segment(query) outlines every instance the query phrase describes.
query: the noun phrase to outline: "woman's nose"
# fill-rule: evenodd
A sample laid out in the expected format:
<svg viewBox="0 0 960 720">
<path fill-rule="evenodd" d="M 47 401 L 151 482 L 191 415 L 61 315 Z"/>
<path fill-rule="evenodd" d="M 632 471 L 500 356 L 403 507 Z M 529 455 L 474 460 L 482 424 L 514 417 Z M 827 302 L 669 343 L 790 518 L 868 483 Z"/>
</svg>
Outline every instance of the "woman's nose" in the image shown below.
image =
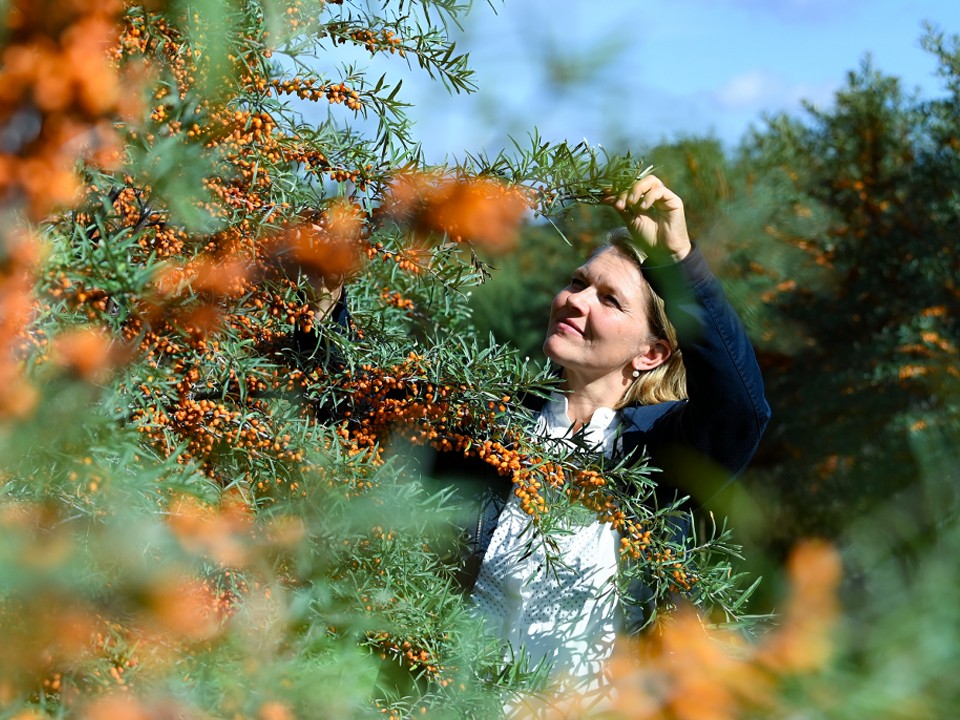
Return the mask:
<svg viewBox="0 0 960 720">
<path fill-rule="evenodd" d="M 588 303 L 588 298 L 586 297 L 587 291 L 583 290 L 576 292 L 569 292 L 565 300 L 565 304 L 581 312 L 585 311 Z"/>
</svg>

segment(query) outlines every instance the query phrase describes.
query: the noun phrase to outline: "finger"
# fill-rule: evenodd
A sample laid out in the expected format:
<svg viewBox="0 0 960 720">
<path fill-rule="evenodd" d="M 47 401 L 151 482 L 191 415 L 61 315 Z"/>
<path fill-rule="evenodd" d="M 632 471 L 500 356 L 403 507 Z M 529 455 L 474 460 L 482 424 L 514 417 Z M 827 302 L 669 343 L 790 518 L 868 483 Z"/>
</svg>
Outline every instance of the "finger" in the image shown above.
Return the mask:
<svg viewBox="0 0 960 720">
<path fill-rule="evenodd" d="M 664 186 L 663 182 L 657 177 L 653 175 L 648 175 L 637 182 L 626 192 L 626 205 L 632 207 L 645 206 L 644 210 L 649 207 L 652 202 L 645 202 L 647 198 L 655 198 L 659 192 L 663 190 Z"/>
<path fill-rule="evenodd" d="M 647 175 L 634 183 L 630 188 L 615 196 L 611 195 L 603 198 L 604 203 L 611 205 L 621 212 L 639 206 L 646 195 L 652 191 L 661 191 L 664 187 L 664 183 L 656 175 Z"/>
<path fill-rule="evenodd" d="M 631 198 L 628 207 L 632 212 L 645 214 L 669 199 L 672 194 L 668 189 L 661 185 L 649 188 L 646 192 L 637 195 Z"/>
<path fill-rule="evenodd" d="M 664 186 L 651 188 L 643 197 L 638 206 L 638 210 L 642 212 L 648 212 L 667 197 L 668 191 Z"/>
<path fill-rule="evenodd" d="M 682 211 L 683 207 L 683 203 L 679 196 L 670 189 L 664 186 L 652 189 L 645 195 L 642 202 L 638 207 L 638 211 L 643 212 L 647 212 L 652 209 L 658 212 L 670 213 L 676 211 Z"/>
<path fill-rule="evenodd" d="M 617 195 L 610 195 L 602 198 L 602 202 L 615 208 L 619 212 L 624 212 L 627 208 L 627 193 L 625 192 Z"/>
<path fill-rule="evenodd" d="M 631 188 L 629 192 L 632 203 L 635 204 L 645 195 L 650 192 L 664 186 L 664 184 L 661 179 L 654 175 L 647 175 L 636 182 Z"/>
</svg>

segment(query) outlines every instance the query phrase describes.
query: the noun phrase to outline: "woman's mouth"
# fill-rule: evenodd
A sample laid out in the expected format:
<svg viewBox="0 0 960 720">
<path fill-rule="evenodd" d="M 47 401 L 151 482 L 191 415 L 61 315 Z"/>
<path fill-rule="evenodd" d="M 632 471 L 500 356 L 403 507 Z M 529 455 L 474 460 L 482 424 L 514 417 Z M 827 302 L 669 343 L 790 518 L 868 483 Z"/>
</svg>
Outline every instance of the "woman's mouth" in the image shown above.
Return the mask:
<svg viewBox="0 0 960 720">
<path fill-rule="evenodd" d="M 555 323 L 555 331 L 571 334 L 570 333 L 580 336 L 583 336 L 583 331 L 575 325 L 572 321 L 565 319 L 558 319 Z"/>
</svg>

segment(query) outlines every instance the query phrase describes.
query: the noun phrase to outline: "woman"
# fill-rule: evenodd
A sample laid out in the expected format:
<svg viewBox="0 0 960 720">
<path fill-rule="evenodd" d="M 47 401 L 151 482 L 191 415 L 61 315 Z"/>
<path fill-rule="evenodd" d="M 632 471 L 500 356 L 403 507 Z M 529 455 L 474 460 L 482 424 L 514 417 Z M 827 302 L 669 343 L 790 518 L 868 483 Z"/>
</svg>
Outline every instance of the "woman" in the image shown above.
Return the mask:
<svg viewBox="0 0 960 720">
<path fill-rule="evenodd" d="M 580 267 L 552 303 L 543 352 L 562 370 L 562 393 L 555 394 L 541 411 L 535 432 L 548 438 L 568 439 L 575 433 L 610 457 L 646 452 L 664 473 L 659 476 L 659 497 L 689 492 L 692 480 L 708 465 L 718 466 L 729 479 L 739 473 L 752 458 L 770 414 L 755 356 L 741 325 L 688 234 L 681 199 L 651 174 L 622 194 L 607 200 L 624 218 L 627 232 L 617 234 Z M 471 597 L 490 629 L 532 664 L 548 662 L 555 677 L 572 676 L 580 688 L 599 685 L 603 663 L 609 658 L 620 625 L 615 587 L 618 539 L 611 527 L 592 520 L 573 525 L 556 538 L 556 563 L 551 564 L 542 544 L 530 544 L 529 521 L 515 497 L 496 509 L 495 529 L 479 542 L 482 559 Z"/>
</svg>

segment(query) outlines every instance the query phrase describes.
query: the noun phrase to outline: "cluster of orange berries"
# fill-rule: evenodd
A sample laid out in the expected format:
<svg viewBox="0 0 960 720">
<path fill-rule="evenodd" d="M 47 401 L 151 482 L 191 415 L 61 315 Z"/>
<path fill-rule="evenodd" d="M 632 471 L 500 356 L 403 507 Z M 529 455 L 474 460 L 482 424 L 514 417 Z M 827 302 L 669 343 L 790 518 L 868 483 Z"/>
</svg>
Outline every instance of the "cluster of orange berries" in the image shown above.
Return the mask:
<svg viewBox="0 0 960 720">
<path fill-rule="evenodd" d="M 302 2 L 297 0 L 294 4 L 287 8 L 285 12 L 287 22 L 292 30 L 297 31 L 302 23 L 302 16 L 301 12 Z"/>
<path fill-rule="evenodd" d="M 506 411 L 511 398 L 507 396 L 488 403 L 486 413 L 472 412 L 467 403 L 455 396 L 466 387 L 426 384 L 421 395 L 418 391 L 420 381 L 411 378 L 403 370 L 379 371 L 368 365 L 361 367 L 364 376 L 347 381 L 346 387 L 364 401 L 362 413 L 347 411 L 347 420 L 337 430 L 349 447 L 348 454 L 371 452 L 380 460 L 381 442 L 397 434 L 414 444 L 428 444 L 441 452 L 451 452 L 481 459 L 499 474 L 511 477 L 523 510 L 535 519 L 548 511 L 548 503 L 542 492 L 545 487 L 562 488 L 578 501 L 597 513 L 598 518 L 625 533 L 622 553 L 639 558 L 649 545 L 650 533 L 639 528 L 604 490 L 605 480 L 597 471 L 564 466 L 524 453 L 522 439 L 509 433 L 503 442 L 491 439 L 475 440 L 477 433 L 494 426 L 498 414 Z"/>
<path fill-rule="evenodd" d="M 162 133 L 170 135 L 184 131 L 188 138 L 204 138 L 208 148 L 221 148 L 220 161 L 226 165 L 225 171 L 205 178 L 204 185 L 224 207 L 208 204 L 204 207 L 216 217 L 230 217 L 229 212 L 258 213 L 268 204 L 255 189 L 264 190 L 271 186 L 268 162 L 282 162 L 286 156 L 280 146 L 275 119 L 268 112 L 243 109 L 229 111 L 212 107 L 210 101 L 203 100 L 195 111 L 198 116 L 207 115 L 207 127 L 196 121 L 184 129 L 179 122 L 168 117 L 167 100 L 152 112 L 152 121 L 162 125 Z M 196 62 L 198 51 L 189 47 L 182 36 L 161 18 L 145 13 L 143 17 L 129 18 L 116 53 L 118 57 L 138 57 L 149 64 L 149 51 L 157 47 L 163 56 L 162 64 L 172 72 L 181 100 L 196 85 L 199 72 Z M 265 79 L 247 74 L 243 79 L 247 86 L 266 85 Z M 152 44 L 144 41 L 148 25 Z M 165 91 L 162 87 L 158 89 L 158 99 L 163 99 Z M 245 67 L 246 63 L 234 58 L 237 67 Z M 146 139 L 151 143 L 154 136 L 148 132 Z"/>
<path fill-rule="evenodd" d="M 286 300 L 282 294 L 265 290 L 259 290 L 250 294 L 245 301 L 248 306 L 262 311 L 261 321 L 263 330 L 267 330 L 271 318 L 281 321 L 286 321 L 288 327 L 300 327 L 306 332 L 310 332 L 313 328 L 315 312 L 309 305 L 298 300 Z M 279 334 L 285 332 L 285 328 L 279 328 Z M 244 317 L 242 321 L 249 321 Z"/>
<path fill-rule="evenodd" d="M 295 32 L 305 30 L 309 22 L 303 19 L 303 4 L 302 0 L 295 0 L 292 4 L 288 6 L 285 12 L 286 21 L 291 30 Z M 344 0 L 324 0 L 324 2 L 337 5 L 342 4 Z"/>
<path fill-rule="evenodd" d="M 82 309 L 88 320 L 92 321 L 102 317 L 108 310 L 111 300 L 109 294 L 101 288 L 87 286 L 79 283 L 75 283 L 62 273 L 58 273 L 52 280 L 48 293 L 53 299 L 64 299 L 70 308 L 76 310 Z"/>
<path fill-rule="evenodd" d="M 224 401 L 194 398 L 194 389 L 200 378 L 200 371 L 196 366 L 187 368 L 181 360 L 173 370 L 174 376 L 182 378 L 176 385 L 174 397 L 157 396 L 151 388 L 152 376 L 138 386 L 145 397 L 153 397 L 155 402 L 134 412 L 134 421 L 139 423 L 139 431 L 168 456 L 176 450 L 179 462 L 195 459 L 202 461 L 204 469 L 215 478 L 217 470 L 216 460 L 219 452 L 240 448 L 253 460 L 265 454 L 277 460 L 298 464 L 305 459 L 302 450 L 292 447 L 289 434 L 277 434 L 269 421 L 250 415 L 259 408 L 258 400 L 252 399 L 242 406 L 233 406 Z M 281 377 L 278 370 L 269 384 L 264 378 L 245 377 L 246 391 L 254 396 L 273 386 L 282 384 L 288 387 L 295 383 L 295 379 Z M 236 375 L 231 371 L 231 382 L 238 383 Z"/>
<path fill-rule="evenodd" d="M 52 697 L 57 695 L 60 691 L 62 686 L 63 676 L 63 672 L 53 672 L 47 677 L 43 679 L 42 683 L 45 694 Z"/>
<path fill-rule="evenodd" d="M 382 30 L 378 33 L 370 29 L 364 28 L 358 28 L 349 33 L 349 38 L 356 43 L 363 46 L 372 54 L 382 50 L 388 51 L 392 54 L 398 52 L 401 57 L 405 57 L 405 51 L 402 45 L 401 39 L 395 35 L 393 31 L 386 29 Z"/>
<path fill-rule="evenodd" d="M 411 246 L 395 251 L 386 249 L 382 242 L 378 241 L 374 243 L 367 243 L 364 247 L 364 251 L 368 259 L 380 258 L 384 262 L 394 262 L 398 268 L 412 275 L 418 275 L 429 269 L 432 259 L 432 254 L 428 249 L 415 246 Z"/>
<path fill-rule="evenodd" d="M 660 551 L 653 551 L 648 554 L 655 574 L 662 579 L 666 579 L 675 591 L 689 591 L 698 580 L 696 575 L 688 573 L 684 565 L 674 553 L 672 549 L 668 547 Z"/>
<path fill-rule="evenodd" d="M 532 478 L 532 474 L 525 478 L 521 475 L 514 475 L 514 493 L 520 501 L 522 510 L 533 518 L 537 518 L 548 511 L 548 506 L 546 501 L 541 492 L 543 485 L 541 481 Z"/>
<path fill-rule="evenodd" d="M 249 110 L 212 111 L 207 129 L 195 122 L 185 129 L 188 136 L 205 138 L 208 147 L 221 149 L 220 160 L 230 166 L 225 171 L 204 179 L 203 184 L 217 202 L 202 205 L 212 215 L 230 219 L 273 212 L 269 191 L 272 183 L 270 162 L 296 161 L 321 170 L 334 182 L 353 182 L 361 192 L 365 189 L 369 167 L 364 169 L 333 166 L 324 153 L 299 143 L 296 138 L 279 137 L 275 120 L 266 112 Z M 265 83 L 266 91 L 317 99 L 325 97 L 332 102 L 343 102 L 357 110 L 360 105 L 359 93 L 342 83 L 326 85 L 312 79 L 296 78 Z M 178 62 L 182 70 L 177 76 L 183 92 L 196 80 L 188 67 L 193 63 L 191 52 L 182 52 L 184 43 L 177 33 L 161 21 L 150 18 L 150 33 L 160 36 L 165 59 Z M 159 224 L 154 232 L 145 232 L 139 241 L 147 249 L 160 249 L 167 256 L 184 248 L 186 239 L 182 233 Z M 309 259 L 316 259 L 325 269 L 334 254 L 366 252 L 368 257 L 377 254 L 361 235 L 360 240 L 351 248 L 349 243 L 312 243 Z M 250 244 L 262 267 L 269 265 L 269 259 L 262 256 L 271 251 L 250 241 L 257 236 L 252 229 L 230 227 L 220 235 L 231 235 L 230 244 Z M 422 252 L 411 249 L 383 255 L 388 259 L 393 259 L 405 272 L 418 273 L 423 268 Z M 146 33 L 143 19 L 128 21 L 126 37 L 143 37 Z M 312 320 L 304 309 L 287 317 L 306 326 L 312 326 Z M 173 128 L 162 105 L 155 118 Z M 137 214 L 137 207 L 127 202 L 132 220 Z M 134 43 L 127 49 L 132 52 L 142 48 L 140 44 Z M 248 85 L 258 79 L 249 74 L 248 66 Z"/>
<path fill-rule="evenodd" d="M 479 412 L 460 396 L 467 388 L 462 385 L 437 385 L 417 379 L 422 369 L 415 354 L 405 366 L 382 371 L 367 364 L 361 367 L 361 374 L 347 379 L 343 385 L 355 396 L 355 409 L 345 412 L 347 420 L 338 427 L 338 434 L 348 446 L 348 454 L 373 453 L 373 459 L 381 460 L 382 442 L 399 435 L 413 444 L 427 444 L 441 452 L 459 453 L 481 459 L 500 475 L 510 477 L 523 510 L 536 519 L 549 510 L 549 504 L 543 492 L 546 487 L 563 490 L 575 501 L 595 512 L 599 520 L 610 524 L 622 534 L 621 554 L 636 559 L 643 557 L 649 546 L 651 534 L 629 517 L 606 488 L 606 480 L 595 470 L 565 466 L 561 463 L 548 461 L 525 450 L 525 440 L 517 433 L 507 433 L 502 440 L 475 438 L 494 427 L 499 414 L 507 411 L 511 398 L 507 395 L 496 401 L 488 401 L 485 412 Z"/>
<path fill-rule="evenodd" d="M 621 556 L 636 561 L 646 556 L 651 540 L 651 531 L 645 529 L 632 520 L 625 518 L 619 528 L 621 536 L 620 545 L 620 550 Z M 618 527 L 615 522 L 613 527 Z"/>
<path fill-rule="evenodd" d="M 342 82 L 337 84 L 330 85 L 325 88 L 325 94 L 328 100 L 332 104 L 344 104 L 352 110 L 357 111 L 363 108 L 358 91 L 352 89 Z"/>
<path fill-rule="evenodd" d="M 143 322 L 137 318 L 133 318 L 130 322 L 125 325 L 122 332 L 124 340 L 130 342 L 142 337 L 139 350 L 149 367 L 156 369 L 159 365 L 158 361 L 162 358 L 173 358 L 178 357 L 187 350 L 186 346 L 176 341 L 173 334 L 164 332 L 167 328 L 159 327 L 145 328 Z"/>
<path fill-rule="evenodd" d="M 326 169 L 330 167 L 330 162 L 326 155 L 320 151 L 312 148 L 308 148 L 301 145 L 284 148 L 284 159 L 288 161 L 298 163 L 308 168 L 313 168 Z"/>
<path fill-rule="evenodd" d="M 412 299 L 406 298 L 400 293 L 395 291 L 392 293 L 388 287 L 384 287 L 381 292 L 381 298 L 385 301 L 387 305 L 404 310 L 409 314 L 413 312 L 415 305 Z"/>
<path fill-rule="evenodd" d="M 118 220 L 116 224 L 118 228 L 137 228 L 142 231 L 137 241 L 139 246 L 145 251 L 146 255 L 154 254 L 157 258 L 172 258 L 182 252 L 188 239 L 187 234 L 183 229 L 167 224 L 164 220 L 165 214 L 149 207 L 144 198 L 149 195 L 149 188 L 139 188 L 133 185 L 133 179 L 128 177 L 125 180 L 126 185 L 117 191 L 112 206 Z M 94 195 L 100 191 L 95 184 L 88 187 L 88 195 Z M 97 237 L 95 229 L 93 239 Z"/>
<path fill-rule="evenodd" d="M 235 111 L 232 115 L 220 112 L 211 112 L 214 121 L 222 126 L 218 132 L 208 131 L 208 137 L 221 137 L 216 141 L 210 140 L 211 146 L 227 143 L 233 145 L 235 158 L 241 156 L 244 148 L 252 143 L 264 145 L 257 150 L 260 156 L 278 161 L 284 158 L 287 152 L 296 155 L 297 149 L 282 149 L 273 142 L 276 124 L 269 114 Z M 362 108 L 361 94 L 344 83 L 324 84 L 314 79 L 268 80 L 260 75 L 253 74 L 251 68 L 257 65 L 242 58 L 231 57 L 236 66 L 243 71 L 242 82 L 246 88 L 265 93 L 292 94 L 311 100 L 325 98 L 332 103 L 343 103 L 355 111 Z M 157 38 L 166 64 L 170 66 L 180 89 L 181 98 L 196 82 L 195 51 L 190 51 L 180 35 L 160 18 L 146 13 L 150 26 L 150 35 Z M 142 40 L 147 35 L 145 18 L 134 17 L 128 19 L 117 53 L 118 58 L 123 55 L 146 55 L 149 45 Z M 187 131 L 192 136 L 200 135 L 205 131 L 195 122 Z M 356 180 L 358 172 L 335 178 Z M 161 108 L 156 120 L 166 120 L 165 110 Z M 265 171 L 261 163 L 258 167 L 258 178 L 262 178 Z M 300 9 L 291 6 L 287 13 L 298 14 Z M 168 122 L 170 130 L 178 130 L 180 126 Z"/>
<path fill-rule="evenodd" d="M 423 445 L 438 439 L 452 426 L 457 425 L 467 419 L 468 411 L 463 407 L 454 407 L 449 398 L 451 389 L 419 380 L 403 366 L 384 370 L 365 364 L 357 375 L 348 373 L 341 386 L 354 397 L 354 409 L 345 412 L 346 421 L 338 427 L 338 433 L 348 446 L 348 455 L 372 453 L 372 459 L 377 463 L 382 457 L 382 443 L 389 438 L 399 436 L 414 444 Z"/>
<path fill-rule="evenodd" d="M 144 192 L 130 184 L 131 178 L 125 178 L 128 184 L 116 191 L 112 206 L 119 227 L 126 228 L 136 227 L 144 217 L 143 198 Z M 86 219 L 88 225 L 92 219 L 87 213 L 79 213 L 76 220 L 81 223 Z M 91 185 L 88 189 L 88 196 L 96 194 L 100 189 L 95 185 Z"/>
<path fill-rule="evenodd" d="M 131 648 L 132 642 L 131 631 L 116 623 L 98 618 L 99 627 L 95 630 L 91 627 L 91 636 L 90 641 L 96 656 L 108 662 L 109 666 L 107 674 L 111 681 L 121 686 L 127 685 L 126 672 L 139 666 L 140 662 L 136 654 Z M 64 676 L 60 673 L 54 673 L 51 679 L 54 686 L 61 684 Z M 102 677 L 101 671 L 97 669 L 94 674 Z"/>
<path fill-rule="evenodd" d="M 215 120 L 220 126 L 215 139 L 208 140 L 208 146 L 222 150 L 222 160 L 228 168 L 221 176 L 212 175 L 203 179 L 203 184 L 223 206 L 207 205 L 206 209 L 214 216 L 232 219 L 232 214 L 238 211 L 240 215 L 257 215 L 273 205 L 268 193 L 273 183 L 269 163 L 282 161 L 286 156 L 275 135 L 276 123 L 267 113 L 238 112 L 231 117 L 219 117 Z"/>
<path fill-rule="evenodd" d="M 146 30 L 144 17 L 130 13 L 125 16 L 122 21 L 120 34 L 117 42 L 108 52 L 108 56 L 116 65 L 125 57 L 145 55 L 149 46 L 149 36 Z M 160 23 L 163 19 L 157 18 Z"/>
<path fill-rule="evenodd" d="M 180 99 L 186 98 L 187 89 L 196 82 L 199 71 L 195 62 L 199 51 L 186 49 L 184 38 L 177 29 L 170 25 L 162 15 L 148 11 L 143 11 L 138 15 L 131 13 L 126 15 L 119 39 L 111 54 L 114 62 L 119 64 L 128 59 L 137 58 L 149 66 L 149 54 L 153 51 L 159 51 L 163 57 L 162 64 L 172 74 Z M 166 87 L 158 87 L 154 95 L 156 100 L 162 99 L 167 93 Z"/>
<path fill-rule="evenodd" d="M 325 98 L 331 104 L 344 104 L 349 108 L 356 111 L 362 109 L 362 103 L 359 92 L 351 88 L 344 83 L 325 84 L 314 78 L 304 78 L 296 77 L 288 80 L 275 79 L 269 82 L 268 86 L 279 95 L 295 95 L 303 100 L 315 101 Z"/>
<path fill-rule="evenodd" d="M 332 84 L 325 84 L 314 78 L 296 78 L 286 80 L 274 79 L 268 83 L 267 92 L 274 91 L 279 95 L 295 95 L 305 100 L 315 101 L 325 98 L 332 104 L 345 104 L 354 111 L 360 111 L 363 105 L 359 92 L 342 83 Z M 314 149 L 307 148 L 297 143 L 287 143 L 279 151 L 285 160 L 303 163 L 306 167 L 324 169 L 331 180 L 335 182 L 350 182 L 356 184 L 360 191 L 364 191 L 367 183 L 365 172 L 371 169 L 369 165 L 364 170 L 341 167 L 332 167 L 330 161 L 325 154 Z"/>
<path fill-rule="evenodd" d="M 620 507 L 612 494 L 606 490 L 606 481 L 599 472 L 587 468 L 568 467 L 519 450 L 524 445 L 521 437 L 513 435 L 508 443 L 493 442 L 473 443 L 463 435 L 454 442 L 444 439 L 436 446 L 445 450 L 456 450 L 481 458 L 503 475 L 511 475 L 515 495 L 519 498 L 522 509 L 536 521 L 549 510 L 549 503 L 543 492 L 545 488 L 565 491 L 570 498 L 596 513 L 598 520 L 609 524 L 621 534 L 620 554 L 635 561 L 648 557 L 652 532 L 643 528 Z M 683 582 L 695 582 L 678 565 L 675 580 L 677 584 L 689 589 Z M 504 402 L 510 402 L 505 396 Z"/>
<path fill-rule="evenodd" d="M 122 187 L 111 189 L 111 204 L 110 223 L 106 230 L 113 232 L 119 232 L 129 229 L 139 230 L 138 245 L 145 251 L 144 258 L 152 254 L 159 258 L 168 258 L 181 253 L 187 240 L 186 232 L 165 222 L 166 213 L 152 206 L 147 199 L 150 194 L 150 187 L 137 187 L 132 177 L 124 176 Z M 91 213 L 82 211 L 75 214 L 74 218 L 77 223 L 86 227 L 91 240 L 100 240 L 100 228 L 93 225 Z M 97 202 L 102 189 L 95 184 L 90 184 L 85 189 L 85 202 Z"/>
<path fill-rule="evenodd" d="M 352 170 L 342 167 L 335 168 L 331 168 L 328 172 L 328 175 L 331 180 L 335 182 L 350 182 L 360 184 L 362 183 L 361 176 L 362 174 L 360 170 Z"/>
<path fill-rule="evenodd" d="M 239 145 L 244 145 L 254 142 L 262 142 L 268 139 L 276 129 L 277 123 L 270 114 L 265 112 L 256 112 L 237 110 L 233 116 L 233 132 L 227 137 Z"/>
<path fill-rule="evenodd" d="M 422 673 L 430 680 L 436 681 L 442 686 L 449 684 L 449 679 L 442 677 L 444 668 L 432 652 L 427 648 L 409 640 L 395 638 L 385 632 L 369 632 L 365 641 L 378 652 L 381 659 L 385 660 L 390 659 L 399 661 L 408 669 L 417 674 Z"/>
<path fill-rule="evenodd" d="M 128 684 L 125 675 L 128 666 L 124 664 L 111 664 L 105 678 L 103 672 L 98 668 L 93 671 L 93 675 L 99 679 L 104 681 L 113 683 L 120 688 L 127 688 Z M 55 673 L 49 688 L 55 691 L 59 690 L 62 682 L 62 674 Z M 136 666 L 135 662 L 132 667 Z"/>
</svg>

